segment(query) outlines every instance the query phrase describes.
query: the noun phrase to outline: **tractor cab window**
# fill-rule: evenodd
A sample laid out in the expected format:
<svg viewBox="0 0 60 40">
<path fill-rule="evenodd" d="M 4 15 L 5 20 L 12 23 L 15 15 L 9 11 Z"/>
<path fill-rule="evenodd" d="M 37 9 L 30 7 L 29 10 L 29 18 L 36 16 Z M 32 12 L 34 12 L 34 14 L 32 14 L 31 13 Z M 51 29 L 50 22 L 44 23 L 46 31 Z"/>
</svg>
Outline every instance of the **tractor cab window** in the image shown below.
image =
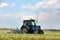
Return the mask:
<svg viewBox="0 0 60 40">
<path fill-rule="evenodd" d="M 33 24 L 31 22 L 27 22 L 27 23 L 25 24 L 29 26 Z"/>
<path fill-rule="evenodd" d="M 33 25 L 35 25 L 33 21 L 32 24 Z"/>
</svg>

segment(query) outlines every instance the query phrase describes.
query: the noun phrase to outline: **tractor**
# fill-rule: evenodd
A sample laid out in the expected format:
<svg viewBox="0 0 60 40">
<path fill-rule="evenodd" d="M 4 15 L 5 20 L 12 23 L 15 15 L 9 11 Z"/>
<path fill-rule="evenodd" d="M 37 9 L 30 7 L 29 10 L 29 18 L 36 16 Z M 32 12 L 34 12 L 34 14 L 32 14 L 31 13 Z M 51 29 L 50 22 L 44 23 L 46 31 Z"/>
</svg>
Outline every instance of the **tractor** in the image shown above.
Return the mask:
<svg viewBox="0 0 60 40">
<path fill-rule="evenodd" d="M 22 27 L 20 29 L 20 33 L 25 34 L 44 34 L 44 32 L 41 28 L 40 26 L 36 25 L 36 23 L 34 19 L 29 19 L 31 20 L 24 20 L 23 23 Z"/>
<path fill-rule="evenodd" d="M 44 34 L 44 32 L 41 28 L 41 27 L 36 25 L 36 23 L 34 19 L 29 19 L 31 20 L 24 20 L 23 23 L 22 27 L 19 29 L 17 28 L 10 31 L 12 32 L 6 32 L 9 33 L 14 33 L 17 34 L 15 33 L 22 34 Z"/>
</svg>

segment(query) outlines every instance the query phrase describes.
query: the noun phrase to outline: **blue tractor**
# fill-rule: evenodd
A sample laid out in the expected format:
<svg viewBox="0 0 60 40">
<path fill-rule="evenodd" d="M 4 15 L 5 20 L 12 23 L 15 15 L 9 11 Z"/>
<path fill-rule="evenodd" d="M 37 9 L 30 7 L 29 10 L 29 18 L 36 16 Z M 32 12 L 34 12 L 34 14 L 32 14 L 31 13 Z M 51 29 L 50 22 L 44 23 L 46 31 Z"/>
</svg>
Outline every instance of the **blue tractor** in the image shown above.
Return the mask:
<svg viewBox="0 0 60 40">
<path fill-rule="evenodd" d="M 40 26 L 37 26 L 34 19 L 29 19 L 31 20 L 24 20 L 23 23 L 22 28 L 21 26 L 20 32 L 23 34 L 44 34 L 44 32 L 41 28 Z"/>
</svg>

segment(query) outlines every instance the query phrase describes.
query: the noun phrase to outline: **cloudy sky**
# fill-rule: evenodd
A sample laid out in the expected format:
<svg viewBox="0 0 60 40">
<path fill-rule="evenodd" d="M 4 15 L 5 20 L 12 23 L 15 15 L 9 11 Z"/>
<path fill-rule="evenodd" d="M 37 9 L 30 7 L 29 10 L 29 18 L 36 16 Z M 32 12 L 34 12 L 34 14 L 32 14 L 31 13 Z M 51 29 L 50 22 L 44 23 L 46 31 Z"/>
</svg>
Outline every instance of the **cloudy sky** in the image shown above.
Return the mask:
<svg viewBox="0 0 60 40">
<path fill-rule="evenodd" d="M 60 0 L 0 0 L 0 28 L 8 28 L 21 27 L 22 23 L 23 20 L 28 19 L 32 19 L 30 18 L 35 19 L 39 22 L 36 24 L 40 25 L 43 29 L 60 29 Z M 38 14 L 38 18 L 36 18 L 37 16 Z"/>
</svg>

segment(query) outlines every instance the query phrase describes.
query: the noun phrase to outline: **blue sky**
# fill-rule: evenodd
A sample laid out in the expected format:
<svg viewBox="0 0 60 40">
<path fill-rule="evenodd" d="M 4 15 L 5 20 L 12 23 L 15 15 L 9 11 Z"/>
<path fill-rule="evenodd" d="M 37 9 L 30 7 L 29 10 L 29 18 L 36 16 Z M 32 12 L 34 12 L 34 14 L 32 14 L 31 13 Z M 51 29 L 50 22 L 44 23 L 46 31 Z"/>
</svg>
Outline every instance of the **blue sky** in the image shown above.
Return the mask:
<svg viewBox="0 0 60 40">
<path fill-rule="evenodd" d="M 37 26 L 38 25 L 39 25 L 44 29 L 60 29 L 60 0 L 0 0 L 0 28 L 10 28 L 21 27 L 22 23 L 22 21 L 26 19 L 30 19 L 30 18 L 38 20 Z M 38 18 L 36 19 L 37 14 L 38 14 Z"/>
</svg>

